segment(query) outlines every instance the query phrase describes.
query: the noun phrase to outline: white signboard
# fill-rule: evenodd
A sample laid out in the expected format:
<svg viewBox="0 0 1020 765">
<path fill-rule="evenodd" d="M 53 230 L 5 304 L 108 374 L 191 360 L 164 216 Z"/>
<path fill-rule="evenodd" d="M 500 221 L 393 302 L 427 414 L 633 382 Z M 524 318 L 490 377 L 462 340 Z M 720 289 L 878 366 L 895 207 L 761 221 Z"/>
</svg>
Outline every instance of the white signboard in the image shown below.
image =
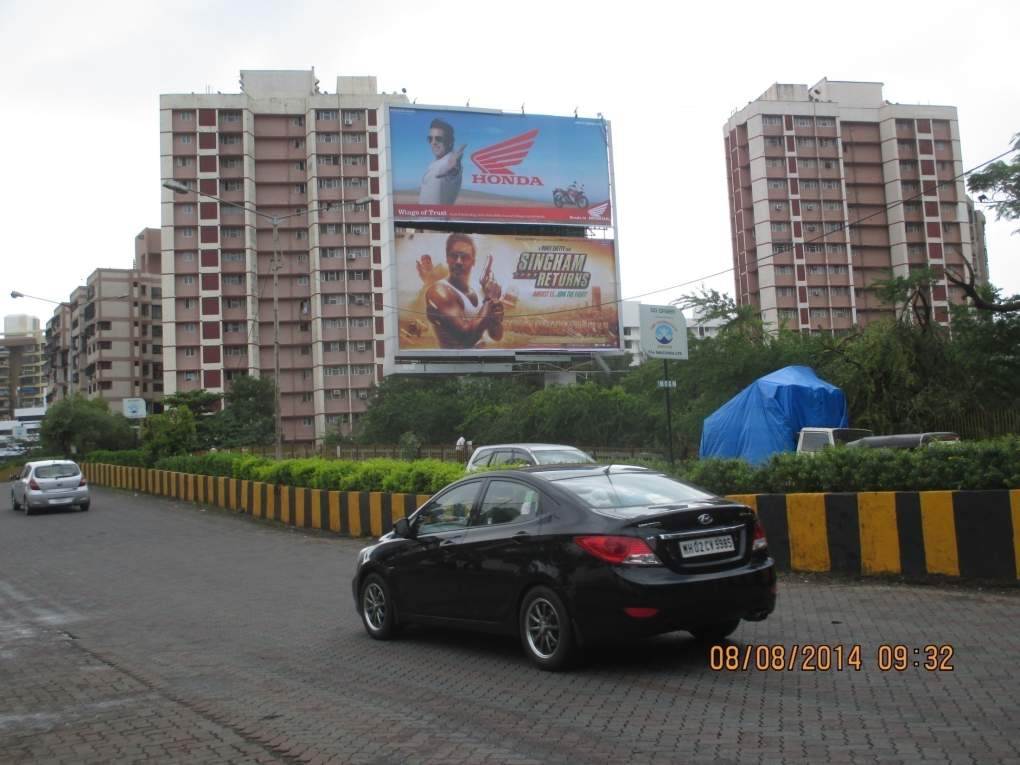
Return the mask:
<svg viewBox="0 0 1020 765">
<path fill-rule="evenodd" d="M 133 419 L 145 418 L 147 413 L 145 400 L 141 398 L 126 398 L 122 400 L 123 414 L 126 418 Z"/>
<path fill-rule="evenodd" d="M 685 317 L 679 309 L 673 306 L 658 306 L 641 304 L 640 309 L 640 343 L 642 351 L 647 357 L 680 360 L 686 360 L 688 356 L 688 341 Z"/>
</svg>

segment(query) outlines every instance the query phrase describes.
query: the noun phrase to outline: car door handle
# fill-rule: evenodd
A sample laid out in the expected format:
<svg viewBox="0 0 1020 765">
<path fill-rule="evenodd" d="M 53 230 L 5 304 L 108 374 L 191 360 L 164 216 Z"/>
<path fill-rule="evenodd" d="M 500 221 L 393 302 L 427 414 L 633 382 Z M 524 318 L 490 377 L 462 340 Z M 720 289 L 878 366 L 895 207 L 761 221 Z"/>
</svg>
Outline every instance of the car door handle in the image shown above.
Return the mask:
<svg viewBox="0 0 1020 765">
<path fill-rule="evenodd" d="M 529 540 L 531 535 L 525 531 L 521 531 L 514 534 L 511 539 L 516 543 L 523 543 Z"/>
</svg>

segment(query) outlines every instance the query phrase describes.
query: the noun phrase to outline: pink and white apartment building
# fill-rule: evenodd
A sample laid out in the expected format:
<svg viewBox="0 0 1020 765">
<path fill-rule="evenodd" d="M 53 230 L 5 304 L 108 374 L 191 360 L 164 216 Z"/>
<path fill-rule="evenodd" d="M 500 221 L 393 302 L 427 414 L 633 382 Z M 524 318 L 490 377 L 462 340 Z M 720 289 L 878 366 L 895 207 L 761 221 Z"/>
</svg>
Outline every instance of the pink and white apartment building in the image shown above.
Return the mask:
<svg viewBox="0 0 1020 765">
<path fill-rule="evenodd" d="M 281 256 L 278 280 L 281 409 L 284 442 L 309 442 L 335 431 L 349 432 L 367 406 L 369 391 L 392 363 L 396 325 L 384 303 L 384 291 L 389 287 L 392 240 L 384 105 L 408 103 L 404 95 L 378 93 L 375 77 L 338 77 L 334 92 L 321 91 L 313 71 L 241 71 L 241 94 L 164 94 L 160 100 L 162 179 L 174 179 L 201 193 L 182 193 L 163 188 L 162 206 L 163 373 L 165 394 L 201 388 L 220 393 L 237 375 L 274 376 L 273 261 L 277 246 Z M 279 243 L 274 243 L 272 217 L 278 218 Z"/>
<path fill-rule="evenodd" d="M 880 301 L 869 286 L 892 275 L 906 277 L 913 268 L 930 267 L 937 276 L 928 296 L 936 322 L 949 322 L 949 304 L 964 302 L 963 292 L 945 280 L 946 266 L 963 273 L 965 261 L 974 269 L 979 282 L 988 281 L 981 212 L 975 212 L 965 192 L 956 107 L 897 104 L 884 101 L 881 83 L 823 81 L 813 86 L 777 83 L 726 121 L 724 136 L 736 294 L 739 303 L 757 306 L 768 327 L 838 333 L 893 313 L 894 307 Z"/>
</svg>

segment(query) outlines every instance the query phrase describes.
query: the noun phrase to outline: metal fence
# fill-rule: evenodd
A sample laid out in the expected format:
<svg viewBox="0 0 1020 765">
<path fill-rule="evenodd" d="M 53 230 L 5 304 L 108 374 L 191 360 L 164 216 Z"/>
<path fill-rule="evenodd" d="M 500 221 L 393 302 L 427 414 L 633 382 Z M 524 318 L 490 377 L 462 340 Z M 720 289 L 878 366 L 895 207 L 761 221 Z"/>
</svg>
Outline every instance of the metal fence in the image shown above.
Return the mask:
<svg viewBox="0 0 1020 765">
<path fill-rule="evenodd" d="M 975 411 L 953 416 L 943 416 L 935 415 L 932 419 L 931 431 L 948 431 L 958 433 L 963 439 L 974 440 L 992 438 L 1009 435 L 1020 434 L 1020 410 L 1015 409 L 991 411 Z"/>
<path fill-rule="evenodd" d="M 374 458 L 392 458 L 399 459 L 402 455 L 400 446 L 395 444 L 372 445 L 346 444 L 335 447 L 323 447 L 317 448 L 311 444 L 288 444 L 284 443 L 282 451 L 284 458 L 324 457 L 329 458 L 364 460 Z M 642 447 L 582 446 L 582 450 L 592 455 L 597 461 L 618 460 L 666 460 L 665 452 Z M 423 445 L 418 451 L 418 458 L 429 458 L 447 461 L 465 461 L 465 456 L 457 452 L 452 445 Z M 271 446 L 247 447 L 244 451 L 259 456 L 270 457 L 275 456 L 275 447 Z M 475 449 L 484 444 L 474 444 Z"/>
</svg>

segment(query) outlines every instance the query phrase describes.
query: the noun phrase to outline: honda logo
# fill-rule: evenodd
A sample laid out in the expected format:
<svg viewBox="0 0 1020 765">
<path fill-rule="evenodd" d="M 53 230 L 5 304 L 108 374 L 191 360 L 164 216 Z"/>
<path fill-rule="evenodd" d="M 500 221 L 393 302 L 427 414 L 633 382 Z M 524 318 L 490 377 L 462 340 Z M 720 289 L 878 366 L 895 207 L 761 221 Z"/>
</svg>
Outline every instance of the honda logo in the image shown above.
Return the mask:
<svg viewBox="0 0 1020 765">
<path fill-rule="evenodd" d="M 709 525 L 713 522 L 713 518 L 709 513 L 704 513 L 698 516 L 698 521 L 703 525 Z"/>
</svg>

